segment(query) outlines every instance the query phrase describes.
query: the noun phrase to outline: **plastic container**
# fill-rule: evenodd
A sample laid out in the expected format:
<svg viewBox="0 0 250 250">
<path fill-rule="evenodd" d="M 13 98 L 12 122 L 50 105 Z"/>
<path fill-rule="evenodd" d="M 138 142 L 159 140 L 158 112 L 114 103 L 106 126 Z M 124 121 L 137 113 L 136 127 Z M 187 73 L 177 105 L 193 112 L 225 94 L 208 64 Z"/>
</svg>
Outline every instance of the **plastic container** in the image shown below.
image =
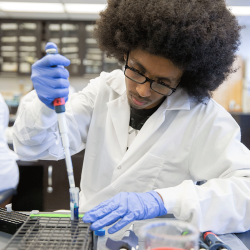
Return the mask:
<svg viewBox="0 0 250 250">
<path fill-rule="evenodd" d="M 108 248 L 106 247 L 107 237 L 105 233 L 105 229 L 102 229 L 95 231 L 95 236 L 99 237 L 97 239 L 97 249 L 100 250 L 107 250 Z"/>
<path fill-rule="evenodd" d="M 70 204 L 71 216 L 71 220 L 78 220 L 79 218 L 79 189 L 78 187 L 74 187 L 69 189 L 70 195 Z"/>
<path fill-rule="evenodd" d="M 142 227 L 140 231 L 140 236 L 144 239 L 145 245 L 145 249 L 150 250 L 198 250 L 199 232 L 197 228 L 189 223 L 175 220 L 163 220 L 160 222 L 155 222 L 149 223 Z"/>
</svg>

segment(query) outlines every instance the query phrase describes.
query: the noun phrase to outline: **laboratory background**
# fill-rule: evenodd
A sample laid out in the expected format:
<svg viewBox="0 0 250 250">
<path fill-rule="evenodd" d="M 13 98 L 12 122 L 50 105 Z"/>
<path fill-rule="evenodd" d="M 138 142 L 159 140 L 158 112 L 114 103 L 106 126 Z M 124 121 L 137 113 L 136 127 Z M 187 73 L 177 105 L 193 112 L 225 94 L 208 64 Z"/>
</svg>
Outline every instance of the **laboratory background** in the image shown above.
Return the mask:
<svg viewBox="0 0 250 250">
<path fill-rule="evenodd" d="M 106 57 L 100 50 L 96 41 L 93 37 L 95 22 L 99 17 L 99 12 L 106 7 L 106 0 L 28 0 L 24 2 L 16 0 L 14 1 L 0 1 L 0 91 L 9 109 L 10 114 L 8 127 L 5 132 L 9 147 L 13 150 L 12 137 L 12 127 L 15 121 L 23 96 L 30 92 L 33 88 L 30 77 L 31 73 L 31 65 L 39 59 L 46 55 L 45 46 L 47 42 L 54 42 L 58 47 L 58 52 L 70 59 L 71 63 L 67 68 L 70 74 L 70 94 L 82 90 L 90 80 L 98 76 L 103 71 L 110 72 L 115 69 L 123 69 L 115 59 Z M 20 179 L 16 194 L 12 198 L 13 209 L 17 211 L 30 211 L 35 209 L 48 212 L 60 209 L 69 209 L 69 183 L 64 160 L 56 161 L 19 161 L 18 165 L 20 174 Z M 227 0 L 227 5 L 236 16 L 240 24 L 245 26 L 241 33 L 241 43 L 234 66 L 236 72 L 229 77 L 219 89 L 214 92 L 214 99 L 230 112 L 240 126 L 242 133 L 242 141 L 250 150 L 250 0 Z M 84 155 L 84 150 L 72 157 L 76 186 L 80 186 L 81 171 Z"/>
</svg>

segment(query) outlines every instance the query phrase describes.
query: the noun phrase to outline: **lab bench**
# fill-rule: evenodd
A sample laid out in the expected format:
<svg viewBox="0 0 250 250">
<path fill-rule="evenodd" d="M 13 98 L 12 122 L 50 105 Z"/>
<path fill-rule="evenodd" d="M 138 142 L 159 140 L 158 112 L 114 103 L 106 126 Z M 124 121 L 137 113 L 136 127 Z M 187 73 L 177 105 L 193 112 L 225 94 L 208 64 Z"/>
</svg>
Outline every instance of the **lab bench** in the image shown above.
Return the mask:
<svg viewBox="0 0 250 250">
<path fill-rule="evenodd" d="M 19 167 L 20 179 L 19 184 L 17 190 L 17 194 L 13 196 L 12 202 L 13 206 L 13 210 L 18 211 L 29 211 L 33 210 L 48 211 L 54 211 L 60 209 L 70 209 L 69 204 L 70 197 L 69 196 L 69 185 L 67 173 L 64 159 L 57 161 L 44 160 L 32 161 L 17 161 L 18 167 Z M 74 172 L 76 186 L 79 187 L 80 183 L 82 167 L 84 156 L 84 150 L 73 156 L 72 155 L 72 160 Z M 12 150 L 13 147 L 10 143 L 9 146 Z"/>
<path fill-rule="evenodd" d="M 112 235 L 108 234 L 108 228 L 112 226 L 112 225 L 108 227 L 105 228 L 106 233 L 105 240 L 100 241 L 100 243 L 97 239 L 97 248 L 96 246 L 92 249 L 95 250 L 108 250 L 104 245 L 107 238 L 109 237 L 114 240 L 120 240 L 123 236 L 125 231 L 130 227 L 132 223 L 134 224 L 134 231 L 137 236 L 138 236 L 139 240 L 139 248 L 140 250 L 144 250 L 145 249 L 144 244 L 144 239 L 141 238 L 139 232 L 141 227 L 147 223 L 152 222 L 161 222 L 166 219 L 170 220 L 175 218 L 171 215 L 166 215 L 164 216 L 163 216 L 152 219 L 137 221 L 135 221 L 126 226 L 124 228 L 117 232 L 113 234 Z M 247 231 L 247 232 L 239 234 L 230 234 L 218 235 L 221 239 L 222 240 L 234 250 L 250 250 L 250 231 Z M 12 237 L 12 235 L 1 232 L 0 233 L 0 249 L 4 248 Z M 29 214 L 30 213 L 24 212 L 21 213 Z"/>
</svg>

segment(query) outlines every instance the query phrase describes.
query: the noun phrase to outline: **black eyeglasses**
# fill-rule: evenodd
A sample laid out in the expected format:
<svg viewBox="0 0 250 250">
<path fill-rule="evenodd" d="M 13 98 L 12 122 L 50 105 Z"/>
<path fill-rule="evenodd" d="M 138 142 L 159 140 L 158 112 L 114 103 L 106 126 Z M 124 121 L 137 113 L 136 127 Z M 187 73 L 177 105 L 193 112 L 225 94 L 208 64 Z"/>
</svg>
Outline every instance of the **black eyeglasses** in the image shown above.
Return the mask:
<svg viewBox="0 0 250 250">
<path fill-rule="evenodd" d="M 177 88 L 173 88 L 168 85 L 169 84 L 162 82 L 164 81 L 158 81 L 152 80 L 142 74 L 137 70 L 128 66 L 127 64 L 128 62 L 129 53 L 128 51 L 127 55 L 125 68 L 124 73 L 127 78 L 139 84 L 143 84 L 147 82 L 150 82 L 150 88 L 154 91 L 160 94 L 165 96 L 169 96 L 177 90 Z"/>
</svg>

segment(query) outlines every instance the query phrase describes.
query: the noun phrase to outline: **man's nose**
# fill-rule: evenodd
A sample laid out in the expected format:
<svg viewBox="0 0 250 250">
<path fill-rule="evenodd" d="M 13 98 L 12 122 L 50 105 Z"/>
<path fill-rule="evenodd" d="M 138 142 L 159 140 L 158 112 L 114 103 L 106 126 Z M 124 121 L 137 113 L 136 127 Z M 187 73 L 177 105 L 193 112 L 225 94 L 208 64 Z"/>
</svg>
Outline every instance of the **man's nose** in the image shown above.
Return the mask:
<svg viewBox="0 0 250 250">
<path fill-rule="evenodd" d="M 151 92 L 150 83 L 148 82 L 143 83 L 145 84 L 137 84 L 136 90 L 141 97 L 147 97 L 151 96 Z"/>
</svg>

